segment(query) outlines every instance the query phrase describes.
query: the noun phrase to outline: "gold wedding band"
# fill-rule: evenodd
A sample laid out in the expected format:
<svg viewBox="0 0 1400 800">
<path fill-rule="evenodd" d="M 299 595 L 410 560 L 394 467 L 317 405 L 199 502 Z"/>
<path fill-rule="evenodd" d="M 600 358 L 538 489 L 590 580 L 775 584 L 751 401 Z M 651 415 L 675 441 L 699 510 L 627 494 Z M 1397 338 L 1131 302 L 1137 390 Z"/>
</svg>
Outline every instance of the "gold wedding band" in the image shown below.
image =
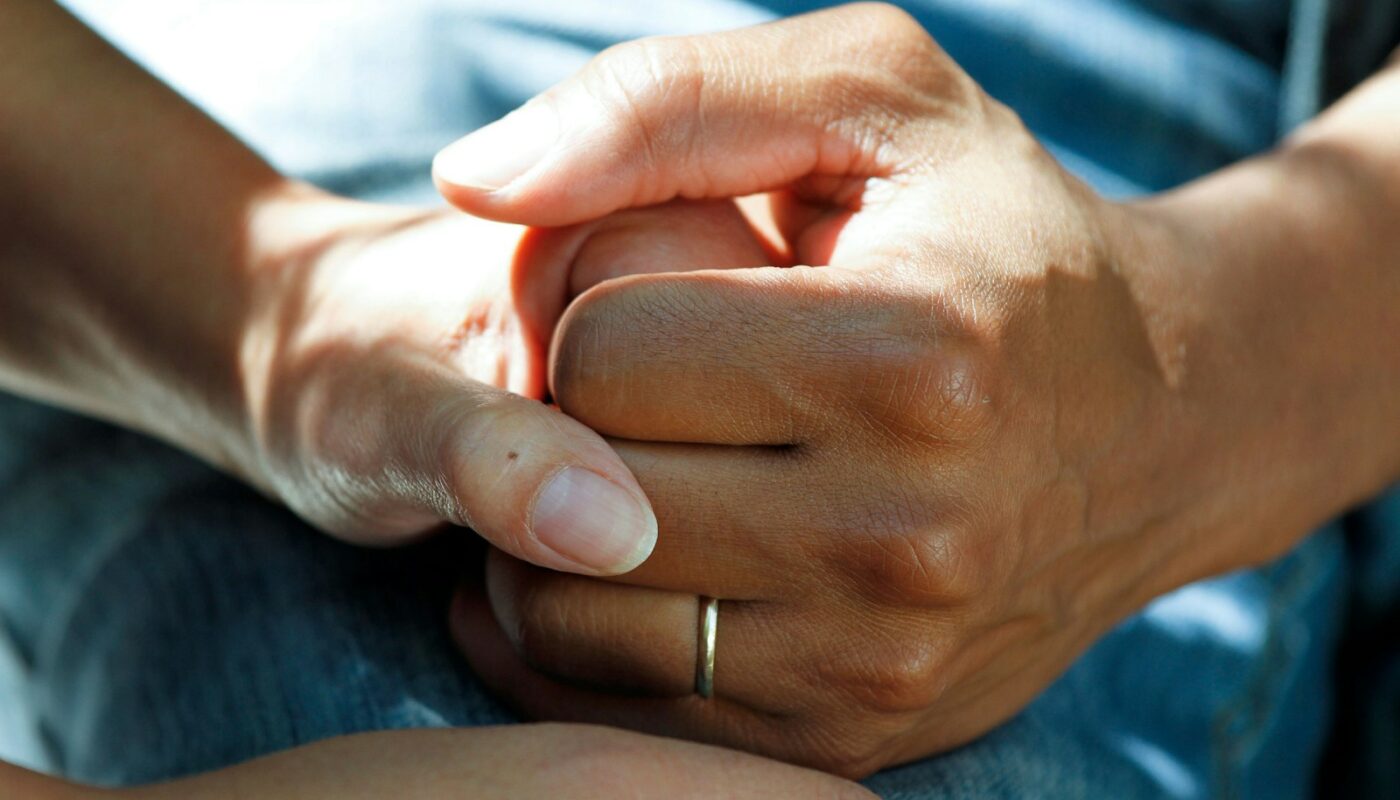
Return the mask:
<svg viewBox="0 0 1400 800">
<path fill-rule="evenodd" d="M 702 698 L 710 698 L 713 694 L 717 622 L 719 599 L 702 596 L 699 598 L 699 629 L 695 681 L 696 693 Z"/>
</svg>

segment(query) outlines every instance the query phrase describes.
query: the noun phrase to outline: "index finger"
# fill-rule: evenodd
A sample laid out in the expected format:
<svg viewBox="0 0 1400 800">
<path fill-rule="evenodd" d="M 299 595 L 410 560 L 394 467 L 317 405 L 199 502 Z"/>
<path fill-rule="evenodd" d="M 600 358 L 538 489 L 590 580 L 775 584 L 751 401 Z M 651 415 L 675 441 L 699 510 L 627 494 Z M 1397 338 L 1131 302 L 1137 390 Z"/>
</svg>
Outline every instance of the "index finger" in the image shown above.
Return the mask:
<svg viewBox="0 0 1400 800">
<path fill-rule="evenodd" d="M 636 440 L 735 445 L 798 446 L 821 434 L 830 423 L 829 409 L 843 404 L 852 386 L 880 364 L 882 346 L 898 342 L 884 337 L 879 325 L 866 325 L 870 303 L 857 303 L 848 271 L 833 267 L 743 269 L 634 276 L 601 283 L 578 298 L 561 319 L 552 348 L 550 378 L 554 399 L 564 411 L 605 436 Z"/>
<path fill-rule="evenodd" d="M 434 163 L 434 177 L 448 201 L 477 216 L 536 225 L 562 225 L 603 216 L 615 210 L 659 203 L 674 197 L 723 198 L 771 190 L 809 176 L 861 178 L 889 175 L 912 153 L 925 153 L 935 137 L 946 147 L 957 147 L 956 137 L 936 137 L 928 126 L 957 117 L 962 107 L 980 92 L 912 17 L 891 5 L 870 3 L 823 10 L 749 28 L 701 36 L 644 39 L 610 48 L 577 74 L 501 120 L 444 149 Z"/>
</svg>

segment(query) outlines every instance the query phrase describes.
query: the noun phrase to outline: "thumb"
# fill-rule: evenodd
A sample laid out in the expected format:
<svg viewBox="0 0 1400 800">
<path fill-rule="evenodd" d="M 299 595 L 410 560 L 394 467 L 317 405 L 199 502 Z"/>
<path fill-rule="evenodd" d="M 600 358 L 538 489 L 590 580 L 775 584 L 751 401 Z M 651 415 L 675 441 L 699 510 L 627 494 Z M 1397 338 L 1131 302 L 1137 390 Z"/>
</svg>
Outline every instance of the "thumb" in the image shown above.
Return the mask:
<svg viewBox="0 0 1400 800">
<path fill-rule="evenodd" d="M 438 469 L 447 476 L 452 499 L 446 510 L 464 516 L 458 520 L 501 549 L 534 564 L 567 572 L 608 575 L 623 573 L 635 568 L 649 556 L 657 540 L 657 521 L 645 495 L 622 460 L 598 434 L 549 405 L 483 385 L 468 407 L 440 428 L 442 442 L 458 443 L 445 448 L 430 442 L 419 456 L 425 468 Z"/>
<path fill-rule="evenodd" d="M 376 385 L 349 395 L 361 400 L 330 413 L 340 421 L 320 433 L 335 443 L 333 452 L 320 448 L 328 479 L 320 481 L 336 498 L 335 507 L 355 510 L 349 522 L 329 525 L 347 539 L 382 542 L 385 531 L 411 536 L 441 521 L 468 527 L 500 549 L 545 568 L 590 575 L 622 574 L 648 558 L 657 538 L 657 521 L 642 490 L 614 450 L 595 432 L 550 406 L 464 377 L 435 363 L 417 369 L 399 362 L 388 381 L 361 374 L 360 379 Z"/>
<path fill-rule="evenodd" d="M 889 176 L 904 160 L 930 152 L 927 120 L 948 117 L 978 89 L 907 14 L 888 5 L 854 5 L 800 16 L 757 27 L 706 36 L 645 39 L 609 49 L 574 76 L 504 118 L 443 149 L 434 162 L 434 179 L 446 199 L 471 214 L 532 225 L 559 226 L 597 218 L 620 209 L 655 204 L 674 198 L 723 198 L 769 191 L 809 177 L 820 178 L 808 188 L 846 205 L 855 203 L 866 178 Z"/>
</svg>

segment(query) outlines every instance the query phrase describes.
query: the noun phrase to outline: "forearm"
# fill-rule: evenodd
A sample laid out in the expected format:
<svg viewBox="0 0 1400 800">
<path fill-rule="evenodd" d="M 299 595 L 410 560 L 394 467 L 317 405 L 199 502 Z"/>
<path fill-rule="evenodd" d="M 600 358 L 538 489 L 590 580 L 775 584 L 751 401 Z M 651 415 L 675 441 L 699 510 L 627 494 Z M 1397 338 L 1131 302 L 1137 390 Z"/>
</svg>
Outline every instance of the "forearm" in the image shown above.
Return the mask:
<svg viewBox="0 0 1400 800">
<path fill-rule="evenodd" d="M 1277 151 L 1143 204 L 1139 208 L 1161 223 L 1169 238 L 1186 246 L 1167 258 L 1152 282 L 1173 287 L 1163 295 L 1180 298 L 1168 360 L 1178 356 L 1185 402 L 1220 409 L 1198 432 L 1210 441 L 1237 445 L 1214 450 L 1230 453 L 1211 464 L 1218 479 L 1233 482 L 1246 507 L 1218 508 L 1234 517 L 1233 525 L 1255 530 L 1245 562 L 1276 555 L 1321 523 L 1400 477 L 1400 192 L 1400 68 L 1382 72 L 1284 143 Z"/>
<path fill-rule="evenodd" d="M 102 790 L 84 787 L 5 763 L 0 761 L 0 796 L 38 800 L 89 800 L 105 796 Z"/>
<path fill-rule="evenodd" d="M 0 86 L 0 177 L 9 203 L 0 241 L 0 386 L 153 432 L 229 467 L 239 459 L 236 431 L 243 426 L 239 342 L 251 301 L 248 279 L 260 210 L 308 191 L 292 185 L 204 115 L 125 58 L 52 3 L 7 2 L 0 31 Z"/>
</svg>

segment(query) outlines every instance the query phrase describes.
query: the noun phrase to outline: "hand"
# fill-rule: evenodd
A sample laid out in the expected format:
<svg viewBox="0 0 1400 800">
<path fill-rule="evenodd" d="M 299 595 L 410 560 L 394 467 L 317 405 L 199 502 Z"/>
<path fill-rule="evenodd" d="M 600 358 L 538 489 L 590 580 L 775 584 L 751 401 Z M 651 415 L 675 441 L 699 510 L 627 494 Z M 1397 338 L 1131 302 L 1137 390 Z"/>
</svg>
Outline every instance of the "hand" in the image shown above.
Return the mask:
<svg viewBox="0 0 1400 800">
<path fill-rule="evenodd" d="M 558 235 L 538 233 L 522 237 L 523 229 L 452 213 L 412 212 L 315 196 L 262 214 L 257 224 L 278 229 L 260 238 L 283 241 L 254 273 L 256 316 L 242 344 L 244 384 L 258 460 L 247 472 L 312 523 L 354 542 L 391 545 L 448 522 L 469 527 L 514 556 L 556 569 L 589 573 L 625 572 L 646 557 L 655 541 L 655 522 L 646 498 L 625 466 L 598 434 L 542 403 L 546 344 L 567 296 L 610 275 L 713 265 L 766 263 L 768 256 L 733 203 L 681 203 L 620 215 Z"/>
<path fill-rule="evenodd" d="M 0 200 L 24 205 L 0 216 L 0 387 L 151 434 L 246 478 L 326 530 L 359 542 L 391 544 L 449 522 L 470 525 L 500 548 L 536 563 L 586 573 L 624 572 L 647 555 L 655 539 L 655 518 L 627 468 L 595 433 L 542 404 L 545 345 L 555 317 L 593 250 L 599 276 L 610 270 L 764 263 L 769 260 L 731 203 L 683 204 L 621 216 L 546 247 L 518 228 L 461 216 L 352 203 L 292 182 L 54 3 L 8 4 L 0 31 L 0 84 L 24 88 L 0 93 Z M 624 232 L 636 245 L 624 259 L 615 252 Z"/>
<path fill-rule="evenodd" d="M 621 798 L 808 798 L 861 800 L 873 796 L 859 786 L 816 773 L 731 751 L 603 728 L 549 724 L 495 728 L 405 730 L 362 734 L 323 741 L 207 774 L 155 786 L 91 794 L 138 800 L 217 800 L 221 798 L 272 797 L 300 800 L 371 798 L 471 798 L 475 800 L 615 800 Z"/>
<path fill-rule="evenodd" d="M 447 197 L 472 212 L 533 224 L 569 224 L 639 203 L 768 192 L 785 241 L 803 267 L 627 277 L 591 288 L 566 313 L 555 339 L 551 386 L 560 408 L 611 439 L 655 505 L 662 537 L 651 559 L 617 583 L 559 575 L 496 554 L 488 567 L 489 609 L 468 591 L 453 616 L 460 645 L 483 678 L 529 715 L 598 721 L 732 745 L 853 776 L 972 740 L 1023 707 L 1113 623 L 1171 587 L 1280 554 L 1315 524 L 1379 485 L 1378 459 L 1325 458 L 1350 444 L 1316 424 L 1322 413 L 1355 413 L 1374 432 L 1385 429 L 1385 395 L 1358 391 L 1347 412 L 1310 397 L 1301 375 L 1363 378 L 1315 355 L 1320 342 L 1358 340 L 1345 316 L 1303 301 L 1270 318 L 1241 291 L 1249 260 L 1228 260 L 1240 230 L 1275 230 L 1278 223 L 1219 200 L 1261 196 L 1260 173 L 1241 172 L 1209 206 L 1200 191 L 1132 207 L 1105 202 L 1058 167 L 1009 110 L 989 98 L 905 14 L 883 6 L 854 6 L 717 36 L 642 41 L 613 50 L 500 124 L 441 153 L 436 178 Z M 698 594 L 721 598 L 714 700 L 693 696 Z M 508 139 L 535 146 L 482 175 L 463 162 L 478 146 Z M 1259 356 L 1277 342 L 1300 363 L 1290 375 Z M 1278 303 L 1317 281 L 1285 285 L 1263 278 Z"/>
</svg>

